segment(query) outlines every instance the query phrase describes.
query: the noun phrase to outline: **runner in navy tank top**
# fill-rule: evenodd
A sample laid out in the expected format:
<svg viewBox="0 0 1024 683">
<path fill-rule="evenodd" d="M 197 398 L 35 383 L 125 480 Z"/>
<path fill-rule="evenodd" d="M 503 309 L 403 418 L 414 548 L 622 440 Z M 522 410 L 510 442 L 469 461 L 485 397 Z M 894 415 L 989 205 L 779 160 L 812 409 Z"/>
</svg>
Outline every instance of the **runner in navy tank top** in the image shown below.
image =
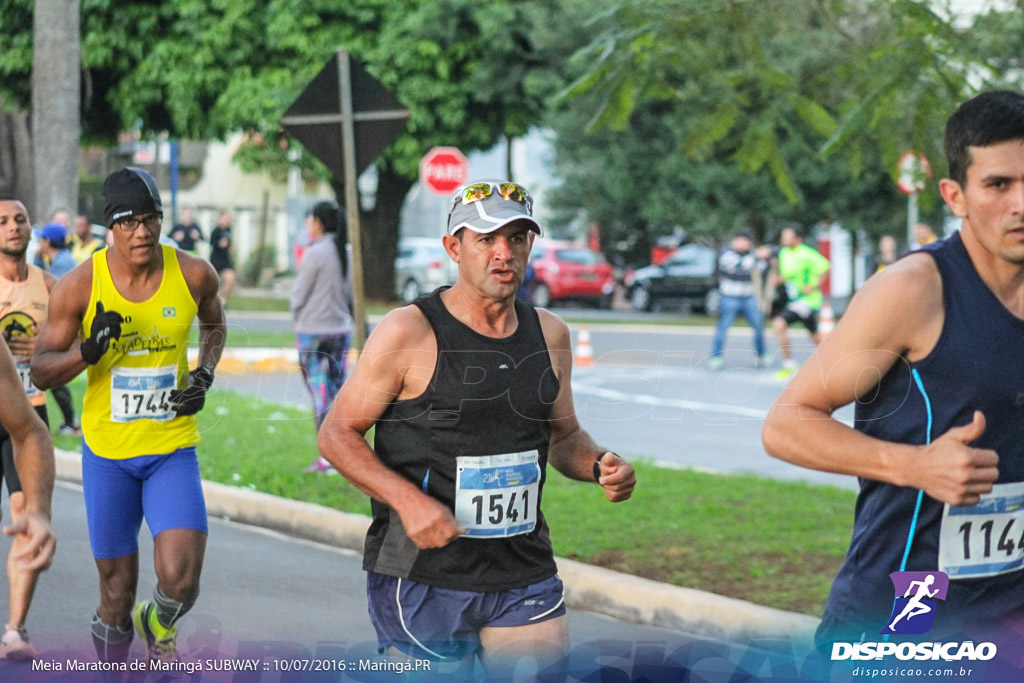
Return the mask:
<svg viewBox="0 0 1024 683">
<path fill-rule="evenodd" d="M 381 650 L 395 657 L 450 661 L 467 678 L 478 655 L 490 675 L 503 676 L 525 655 L 542 670 L 567 655 L 568 639 L 562 593 L 541 504 L 548 465 L 575 480 L 598 482 L 611 502 L 628 499 L 636 482 L 632 467 L 617 455 L 597 446 L 576 420 L 570 385 L 572 360 L 568 327 L 555 314 L 515 301 L 538 225 L 532 214 L 532 200 L 525 188 L 511 183 L 480 182 L 463 187 L 454 195 L 443 245 L 460 270 L 457 283 L 390 313 L 373 332 L 350 379 L 343 387 L 319 433 L 320 452 L 343 475 L 372 498 L 373 522 L 368 532 L 364 554 L 369 610 Z M 376 424 L 373 450 L 363 436 Z"/>
<path fill-rule="evenodd" d="M 851 547 L 832 587 L 818 635 L 819 643 L 915 639 L 932 641 L 1011 632 L 1006 623 L 1024 618 L 1024 390 L 1024 144 L 1024 94 L 1000 91 L 984 93 L 963 104 L 946 124 L 945 144 L 950 176 L 940 182 L 941 195 L 962 224 L 961 233 L 907 256 L 870 278 L 854 298 L 839 325 L 778 400 L 764 426 L 763 441 L 769 454 L 802 466 L 861 477 Z M 857 400 L 854 428 L 830 418 L 833 410 Z"/>
</svg>

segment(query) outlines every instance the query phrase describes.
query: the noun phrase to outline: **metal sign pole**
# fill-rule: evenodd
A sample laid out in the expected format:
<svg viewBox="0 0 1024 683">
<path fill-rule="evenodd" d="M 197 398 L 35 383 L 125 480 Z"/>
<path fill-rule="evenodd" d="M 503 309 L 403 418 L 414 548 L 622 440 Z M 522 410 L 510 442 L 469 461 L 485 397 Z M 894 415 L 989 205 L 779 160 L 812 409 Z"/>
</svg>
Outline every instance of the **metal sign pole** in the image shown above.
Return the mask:
<svg viewBox="0 0 1024 683">
<path fill-rule="evenodd" d="M 355 330 L 353 348 L 362 351 L 366 338 L 365 301 L 364 296 L 360 213 L 358 197 L 353 108 L 349 54 L 347 50 L 343 48 L 338 50 L 338 69 L 341 111 L 341 126 L 344 172 L 344 190 L 347 221 L 347 235 L 352 251 L 353 299 L 353 315 Z"/>
<path fill-rule="evenodd" d="M 907 251 L 912 250 L 916 243 L 915 227 L 919 221 L 919 215 L 917 199 L 917 193 L 913 192 L 908 195 L 907 214 Z"/>
</svg>

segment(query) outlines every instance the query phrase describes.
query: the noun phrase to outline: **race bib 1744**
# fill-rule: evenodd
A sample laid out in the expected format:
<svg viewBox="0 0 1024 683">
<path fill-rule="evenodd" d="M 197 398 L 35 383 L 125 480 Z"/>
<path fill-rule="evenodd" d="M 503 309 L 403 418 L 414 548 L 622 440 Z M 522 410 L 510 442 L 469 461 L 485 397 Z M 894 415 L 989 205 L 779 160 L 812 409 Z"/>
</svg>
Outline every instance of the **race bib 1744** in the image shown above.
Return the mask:
<svg viewBox="0 0 1024 683">
<path fill-rule="evenodd" d="M 156 368 L 139 368 L 117 367 L 111 369 L 111 417 L 114 422 L 124 423 L 145 419 L 160 421 L 167 421 L 175 418 L 175 413 L 169 401 L 172 392 L 176 389 L 177 377 L 176 365 Z"/>
<path fill-rule="evenodd" d="M 529 533 L 536 527 L 540 481 L 539 453 L 535 450 L 526 452 L 484 456 L 465 456 L 457 458 L 455 517 L 466 530 L 465 538 L 500 538 Z"/>
</svg>

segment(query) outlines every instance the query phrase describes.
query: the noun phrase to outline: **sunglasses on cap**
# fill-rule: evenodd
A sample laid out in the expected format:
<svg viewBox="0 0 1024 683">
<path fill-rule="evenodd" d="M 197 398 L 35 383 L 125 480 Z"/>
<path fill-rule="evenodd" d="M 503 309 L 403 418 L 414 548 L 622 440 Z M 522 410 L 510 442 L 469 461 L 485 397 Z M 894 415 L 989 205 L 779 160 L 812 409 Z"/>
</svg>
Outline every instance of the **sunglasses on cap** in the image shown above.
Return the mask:
<svg viewBox="0 0 1024 683">
<path fill-rule="evenodd" d="M 467 205 L 484 200 L 493 195 L 496 191 L 503 199 L 516 202 L 524 205 L 531 216 L 532 214 L 533 199 L 527 189 L 515 183 L 503 183 L 481 182 L 465 186 L 456 192 L 452 199 L 451 211 L 460 204 Z"/>
</svg>

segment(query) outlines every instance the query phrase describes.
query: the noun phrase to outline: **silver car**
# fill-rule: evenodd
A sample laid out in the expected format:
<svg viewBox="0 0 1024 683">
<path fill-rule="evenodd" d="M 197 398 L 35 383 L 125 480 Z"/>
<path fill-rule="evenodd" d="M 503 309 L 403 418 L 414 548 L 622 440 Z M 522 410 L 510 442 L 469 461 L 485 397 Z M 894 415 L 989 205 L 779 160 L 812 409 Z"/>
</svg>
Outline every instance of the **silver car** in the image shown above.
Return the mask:
<svg viewBox="0 0 1024 683">
<path fill-rule="evenodd" d="M 399 240 L 397 256 L 395 262 L 395 292 L 398 298 L 405 302 L 409 303 L 421 295 L 428 293 L 440 286 L 454 284 L 457 278 L 457 266 L 449 257 L 445 251 L 440 237 L 435 238 L 417 237 L 406 237 Z"/>
</svg>

